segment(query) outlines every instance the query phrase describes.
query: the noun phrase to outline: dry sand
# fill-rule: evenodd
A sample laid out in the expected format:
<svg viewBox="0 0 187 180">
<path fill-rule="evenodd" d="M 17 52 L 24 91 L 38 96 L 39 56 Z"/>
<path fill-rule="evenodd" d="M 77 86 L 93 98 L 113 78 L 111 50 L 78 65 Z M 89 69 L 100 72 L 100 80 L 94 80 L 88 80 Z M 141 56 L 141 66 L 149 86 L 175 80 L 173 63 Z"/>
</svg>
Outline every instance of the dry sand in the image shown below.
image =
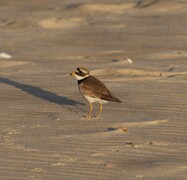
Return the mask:
<svg viewBox="0 0 187 180">
<path fill-rule="evenodd" d="M 139 179 L 170 180 L 187 179 L 187 88 L 187 0 L 147 0 L 143 1 L 121 0 L 34 0 L 30 1 L 20 0 L 0 0 L 0 51 L 12 55 L 10 59 L 0 58 L 0 179 L 5 180 L 15 179 L 20 180 L 24 179 L 37 180 L 79 179 L 92 180 L 117 180 Z M 117 97 L 124 102 L 120 104 L 109 103 L 105 106 L 100 120 L 89 121 L 82 118 L 88 110 L 87 103 L 78 92 L 76 80 L 66 75 L 78 66 L 84 66 L 90 69 L 93 75 L 102 80 Z M 94 113 L 98 112 L 98 106 L 94 105 Z"/>
</svg>

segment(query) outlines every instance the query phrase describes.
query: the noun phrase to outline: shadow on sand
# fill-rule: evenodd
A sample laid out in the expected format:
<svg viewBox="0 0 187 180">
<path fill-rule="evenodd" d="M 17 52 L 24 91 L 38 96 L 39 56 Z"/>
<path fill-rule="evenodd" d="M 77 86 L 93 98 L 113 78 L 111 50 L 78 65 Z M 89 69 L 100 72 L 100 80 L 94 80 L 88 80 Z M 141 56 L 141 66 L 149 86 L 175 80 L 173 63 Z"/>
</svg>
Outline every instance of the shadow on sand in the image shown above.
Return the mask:
<svg viewBox="0 0 187 180">
<path fill-rule="evenodd" d="M 29 85 L 20 83 L 10 80 L 6 78 L 2 78 L 1 76 L 0 81 L 0 83 L 4 83 L 15 87 L 22 90 L 23 91 L 34 96 L 50 102 L 52 102 L 61 105 L 68 106 L 72 106 L 83 105 L 83 103 L 80 103 L 74 100 L 61 96 L 57 95 L 54 93 L 41 89 L 41 88 Z"/>
</svg>

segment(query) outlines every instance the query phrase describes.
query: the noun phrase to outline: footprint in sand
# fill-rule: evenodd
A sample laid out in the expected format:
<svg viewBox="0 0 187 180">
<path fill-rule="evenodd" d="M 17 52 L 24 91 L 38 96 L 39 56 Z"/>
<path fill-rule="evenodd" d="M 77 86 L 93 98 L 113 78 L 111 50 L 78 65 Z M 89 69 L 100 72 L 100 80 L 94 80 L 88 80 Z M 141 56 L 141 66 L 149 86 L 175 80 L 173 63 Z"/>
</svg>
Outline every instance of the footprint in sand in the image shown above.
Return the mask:
<svg viewBox="0 0 187 180">
<path fill-rule="evenodd" d="M 46 172 L 48 171 L 44 169 L 39 167 L 37 167 L 29 170 L 32 172 L 34 172 L 38 173 L 42 172 Z"/>
<path fill-rule="evenodd" d="M 39 22 L 39 26 L 40 26 L 46 29 L 66 29 L 75 28 L 80 26 L 86 22 L 82 19 L 84 18 L 77 17 L 65 19 L 61 18 L 54 18 L 56 17 L 53 18 L 45 19 Z"/>
<path fill-rule="evenodd" d="M 34 21 L 26 20 L 16 20 L 8 19 L 4 19 L 0 21 L 0 27 L 3 28 L 19 29 L 20 29 L 24 28 L 23 29 L 31 27 L 34 27 L 36 25 Z"/>
<path fill-rule="evenodd" d="M 125 12 L 125 10 L 127 10 L 133 8 L 135 4 L 133 2 L 131 3 L 112 4 L 85 4 L 78 7 L 79 10 L 85 12 L 92 13 L 93 11 L 93 13 L 97 12 L 104 13 L 121 14 Z"/>
</svg>

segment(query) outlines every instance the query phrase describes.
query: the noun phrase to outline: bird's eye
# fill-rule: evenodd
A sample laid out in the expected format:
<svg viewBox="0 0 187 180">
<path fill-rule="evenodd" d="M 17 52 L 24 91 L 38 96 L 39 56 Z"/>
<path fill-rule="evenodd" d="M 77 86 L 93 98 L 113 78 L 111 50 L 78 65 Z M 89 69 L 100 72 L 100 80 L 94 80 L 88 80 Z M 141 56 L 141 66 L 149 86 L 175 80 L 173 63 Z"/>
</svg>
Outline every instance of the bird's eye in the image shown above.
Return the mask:
<svg viewBox="0 0 187 180">
<path fill-rule="evenodd" d="M 76 68 L 78 69 L 76 70 L 80 72 L 80 68 Z"/>
</svg>

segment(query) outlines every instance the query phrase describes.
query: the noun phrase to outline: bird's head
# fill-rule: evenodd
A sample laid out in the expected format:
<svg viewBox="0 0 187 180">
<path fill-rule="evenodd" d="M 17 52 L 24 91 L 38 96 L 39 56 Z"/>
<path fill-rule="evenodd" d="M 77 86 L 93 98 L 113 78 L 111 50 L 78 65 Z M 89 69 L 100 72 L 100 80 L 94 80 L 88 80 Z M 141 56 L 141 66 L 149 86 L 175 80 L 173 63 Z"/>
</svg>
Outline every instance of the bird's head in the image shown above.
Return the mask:
<svg viewBox="0 0 187 180">
<path fill-rule="evenodd" d="M 79 67 L 73 72 L 69 74 L 73 76 L 78 80 L 81 80 L 89 76 L 90 76 L 90 74 L 89 70 L 86 70 L 88 69 L 81 67 Z"/>
</svg>

